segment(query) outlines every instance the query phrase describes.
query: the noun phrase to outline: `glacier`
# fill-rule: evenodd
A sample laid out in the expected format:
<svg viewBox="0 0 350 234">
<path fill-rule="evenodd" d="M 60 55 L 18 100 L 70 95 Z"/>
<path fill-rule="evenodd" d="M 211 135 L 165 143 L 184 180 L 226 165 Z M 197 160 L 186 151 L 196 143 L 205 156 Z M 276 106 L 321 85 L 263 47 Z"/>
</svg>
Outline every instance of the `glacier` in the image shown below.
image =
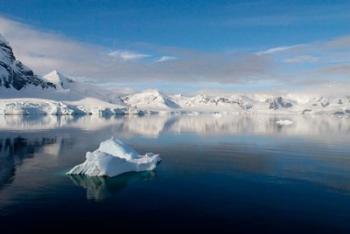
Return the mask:
<svg viewBox="0 0 350 234">
<path fill-rule="evenodd" d="M 72 168 L 67 174 L 70 175 L 103 176 L 113 177 L 128 172 L 132 172 L 149 171 L 154 170 L 158 162 L 160 162 L 160 157 L 158 154 L 148 153 L 141 155 L 137 153 L 134 149 L 127 145 L 123 142 L 114 138 L 112 138 L 105 141 L 101 142 L 98 149 L 93 152 L 86 152 L 86 161 Z"/>
</svg>

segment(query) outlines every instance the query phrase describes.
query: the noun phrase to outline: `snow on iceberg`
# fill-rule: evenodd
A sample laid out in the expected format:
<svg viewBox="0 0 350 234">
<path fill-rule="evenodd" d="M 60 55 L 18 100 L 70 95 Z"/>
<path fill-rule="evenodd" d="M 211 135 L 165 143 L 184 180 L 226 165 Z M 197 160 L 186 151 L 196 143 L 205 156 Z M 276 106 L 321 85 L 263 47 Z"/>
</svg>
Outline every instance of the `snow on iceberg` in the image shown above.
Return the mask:
<svg viewBox="0 0 350 234">
<path fill-rule="evenodd" d="M 155 169 L 156 165 L 160 160 L 159 154 L 147 153 L 144 155 L 140 155 L 132 148 L 121 141 L 112 137 L 111 139 L 101 142 L 99 148 L 93 152 L 86 152 L 86 161 L 83 163 L 76 166 L 70 170 L 67 174 L 75 174 L 91 176 L 107 176 L 111 177 L 119 175 L 128 172 L 132 172 L 149 171 Z"/>
<path fill-rule="evenodd" d="M 280 125 L 289 126 L 287 125 L 292 125 L 293 123 L 293 121 L 287 119 L 285 120 L 278 120 L 277 119 L 276 124 Z"/>
</svg>

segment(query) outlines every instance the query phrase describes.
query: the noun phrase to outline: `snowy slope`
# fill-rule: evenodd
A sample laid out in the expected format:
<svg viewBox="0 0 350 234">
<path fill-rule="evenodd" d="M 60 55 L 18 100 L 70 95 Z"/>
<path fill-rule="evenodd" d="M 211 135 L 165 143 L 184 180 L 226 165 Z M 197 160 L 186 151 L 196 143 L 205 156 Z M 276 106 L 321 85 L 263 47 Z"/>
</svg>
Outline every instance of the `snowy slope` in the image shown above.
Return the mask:
<svg viewBox="0 0 350 234">
<path fill-rule="evenodd" d="M 43 80 L 46 82 L 52 82 L 57 88 L 42 89 L 34 86 L 27 86 L 20 90 L 2 88 L 0 94 L 0 114 L 11 115 L 65 115 L 104 114 L 102 115 L 121 114 L 128 113 L 128 108 L 122 104 L 118 96 L 114 97 L 110 95 L 106 98 L 102 95 L 108 95 L 108 92 L 101 91 L 101 96 L 98 89 L 84 84 L 81 84 L 63 76 L 60 76 L 59 78 L 51 76 L 52 80 L 47 79 L 47 75 Z"/>
<path fill-rule="evenodd" d="M 56 87 L 56 90 L 60 91 L 61 90 L 68 90 L 70 87 L 74 82 L 73 80 L 63 75 L 59 72 L 55 70 L 42 77 L 48 82 L 49 82 L 53 83 Z"/>
<path fill-rule="evenodd" d="M 75 81 L 75 79 L 67 76 L 55 70 L 44 76 L 44 80 L 51 83 L 55 84 L 57 92 L 60 94 L 65 94 L 65 97 L 62 97 L 62 95 L 58 95 L 58 99 L 63 98 L 67 100 L 71 100 L 82 99 L 87 97 L 101 100 L 110 103 L 114 104 L 123 105 L 123 103 L 118 94 L 114 92 L 108 90 L 102 89 L 96 86 L 89 84 L 81 82 Z"/>
<path fill-rule="evenodd" d="M 123 103 L 118 94 L 111 91 L 105 90 L 93 85 L 80 82 L 76 81 L 72 78 L 68 77 L 57 71 L 53 71 L 43 77 L 45 81 L 55 84 L 57 90 L 49 96 L 54 100 L 61 101 L 77 108 L 85 113 L 94 114 L 124 114 L 128 112 L 127 107 Z"/>
<path fill-rule="evenodd" d="M 84 83 L 76 82 L 69 78 L 64 76 L 56 71 L 50 73 L 43 78 L 35 75 L 33 71 L 24 65 L 18 59 L 17 61 L 9 43 L 0 35 L 0 114 L 11 115 L 43 115 L 47 114 L 60 115 L 75 115 L 99 113 L 100 114 L 119 114 L 127 112 L 127 108 L 123 106 L 119 97 L 115 94 Z"/>
<path fill-rule="evenodd" d="M 178 109 L 178 106 L 171 98 L 157 90 L 145 90 L 145 91 L 138 93 L 126 96 L 125 95 L 122 99 L 125 104 L 132 107 L 142 109 L 144 110 L 159 111 Z"/>
<path fill-rule="evenodd" d="M 228 97 L 224 96 L 210 96 L 201 94 L 191 97 L 186 97 L 178 95 L 173 98 L 176 98 L 178 103 L 183 109 L 187 111 L 210 112 L 239 112 L 245 110 L 249 110 L 252 106 L 252 100 L 244 96 L 237 97 L 237 96 Z"/>
</svg>

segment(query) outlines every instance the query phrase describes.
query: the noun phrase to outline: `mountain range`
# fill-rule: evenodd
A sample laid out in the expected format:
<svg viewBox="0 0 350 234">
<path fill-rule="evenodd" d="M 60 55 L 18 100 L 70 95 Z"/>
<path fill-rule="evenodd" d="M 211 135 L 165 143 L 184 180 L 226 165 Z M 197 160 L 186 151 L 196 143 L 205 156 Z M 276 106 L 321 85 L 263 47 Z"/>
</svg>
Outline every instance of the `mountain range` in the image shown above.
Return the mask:
<svg viewBox="0 0 350 234">
<path fill-rule="evenodd" d="M 20 114 L 24 115 L 41 114 L 68 115 L 95 114 L 109 115 L 122 114 L 135 114 L 139 115 L 173 113 L 181 114 L 185 113 L 190 114 L 211 113 L 219 115 L 248 113 L 253 114 L 327 114 L 345 117 L 350 117 L 350 96 L 335 96 L 331 97 L 306 95 L 302 98 L 296 95 L 288 95 L 282 96 L 255 94 L 242 95 L 238 94 L 208 95 L 202 94 L 187 96 L 181 94 L 169 95 L 156 90 L 147 90 L 125 95 L 93 85 L 78 81 L 57 71 L 53 71 L 42 77 L 38 76 L 29 68 L 16 58 L 9 43 L 0 35 L 0 114 Z"/>
</svg>

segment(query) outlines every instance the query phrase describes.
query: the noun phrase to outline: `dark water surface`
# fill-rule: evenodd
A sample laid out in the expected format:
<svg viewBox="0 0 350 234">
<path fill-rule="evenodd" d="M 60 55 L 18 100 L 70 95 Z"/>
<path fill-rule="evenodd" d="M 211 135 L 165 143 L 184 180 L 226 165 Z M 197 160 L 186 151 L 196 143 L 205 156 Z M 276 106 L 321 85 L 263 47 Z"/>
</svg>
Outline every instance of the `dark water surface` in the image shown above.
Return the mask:
<svg viewBox="0 0 350 234">
<path fill-rule="evenodd" d="M 168 233 L 172 231 L 247 233 L 350 233 L 350 119 L 340 119 L 333 117 L 308 117 L 296 116 L 287 118 L 272 116 L 195 116 L 172 117 L 162 116 L 99 119 L 93 117 L 71 118 L 2 116 L 0 120 L 0 233 L 19 233 L 60 231 L 68 233 L 73 232 L 111 231 L 117 233 L 140 231 L 151 233 Z M 149 152 L 160 153 L 162 160 L 154 172 L 132 173 L 113 178 L 92 178 L 80 176 L 69 177 L 64 173 L 75 165 L 84 161 L 86 152 L 95 150 L 100 142 L 112 136 L 120 138 L 141 153 Z M 280 119 L 288 119 L 294 122 L 289 126 L 281 126 L 275 123 Z"/>
</svg>

